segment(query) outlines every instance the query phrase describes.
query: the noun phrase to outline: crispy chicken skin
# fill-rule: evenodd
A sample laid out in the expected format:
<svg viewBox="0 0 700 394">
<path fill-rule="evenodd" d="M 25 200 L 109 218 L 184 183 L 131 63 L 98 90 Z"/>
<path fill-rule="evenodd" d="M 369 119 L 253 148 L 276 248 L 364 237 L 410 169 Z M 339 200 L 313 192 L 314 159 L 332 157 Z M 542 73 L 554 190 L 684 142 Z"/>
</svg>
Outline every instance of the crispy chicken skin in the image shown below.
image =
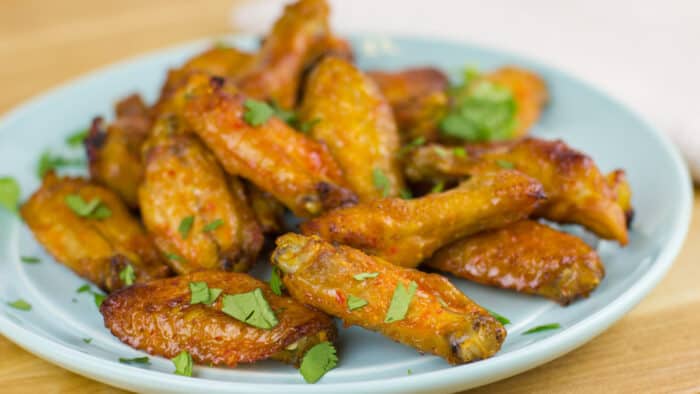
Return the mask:
<svg viewBox="0 0 700 394">
<path fill-rule="evenodd" d="M 347 208 L 334 210 L 301 225 L 302 234 L 317 235 L 326 240 L 351 246 L 400 266 L 414 267 L 442 246 L 468 235 L 503 226 L 528 217 L 539 203 L 545 199 L 542 187 L 537 181 L 517 171 L 501 170 L 475 176 L 451 190 L 410 200 L 394 198 L 377 200 Z"/>
<path fill-rule="evenodd" d="M 191 90 L 191 94 L 185 106 L 185 119 L 211 150 L 228 173 L 241 176 L 272 195 L 292 210 L 297 216 L 306 217 L 318 215 L 324 210 L 355 203 L 358 199 L 353 192 L 347 188 L 341 170 L 324 145 L 296 131 L 281 120 L 273 116 L 260 126 L 251 126 L 243 119 L 246 97 L 230 92 L 223 88 L 224 82 L 213 77 L 207 86 Z"/>
<path fill-rule="evenodd" d="M 376 82 L 380 89 L 391 105 L 402 139 L 406 143 L 421 137 L 430 142 L 437 140 L 439 131 L 438 126 L 441 119 L 446 115 L 448 107 L 448 100 L 447 91 L 449 84 L 447 76 L 440 70 L 430 67 L 419 67 L 406 69 L 394 72 L 380 71 L 371 71 L 367 74 Z"/>
<path fill-rule="evenodd" d="M 606 176 L 609 185 L 615 196 L 617 202 L 624 212 L 628 229 L 629 228 L 634 217 L 634 210 L 632 206 L 632 195 L 631 186 L 629 185 L 625 171 L 621 169 L 618 169 L 613 171 Z"/>
<path fill-rule="evenodd" d="M 166 255 L 172 268 L 180 274 L 203 269 L 215 269 L 229 271 L 247 271 L 256 260 L 263 241 L 261 230 L 247 202 L 242 184 L 235 177 L 228 178 L 220 168 L 215 158 L 194 135 L 181 133 L 169 133 L 160 129 L 171 127 L 169 119 L 161 119 L 154 129 L 154 133 L 144 146 L 143 159 L 145 170 L 144 180 L 139 189 L 139 198 L 143 221 L 161 251 Z M 180 223 L 188 217 L 194 218 L 189 230 L 183 237 Z M 213 228 L 207 228 L 217 221 L 220 226 Z"/>
<path fill-rule="evenodd" d="M 526 135 L 534 124 L 537 122 L 544 107 L 548 100 L 548 93 L 547 88 L 544 82 L 537 74 L 519 67 L 510 66 L 500 68 L 492 72 L 485 74 L 484 78 L 500 86 L 510 90 L 516 103 L 516 114 L 515 114 L 517 125 L 512 137 L 520 137 Z"/>
<path fill-rule="evenodd" d="M 270 194 L 262 190 L 250 182 L 244 181 L 247 198 L 255 216 L 264 234 L 277 234 L 283 231 L 285 227 L 284 219 L 285 211 L 285 207 Z"/>
<path fill-rule="evenodd" d="M 338 46 L 338 42 L 330 41 L 330 29 L 328 21 L 329 8 L 325 0 L 300 0 L 294 3 L 287 5 L 282 16 L 277 20 L 270 33 L 265 39 L 250 69 L 238 80 L 241 90 L 251 97 L 264 100 L 271 100 L 285 108 L 294 108 L 304 69 L 326 50 L 329 43 Z"/>
<path fill-rule="evenodd" d="M 129 207 L 136 208 L 138 204 L 137 189 L 143 175 L 143 169 L 140 156 L 141 145 L 148 136 L 151 125 L 150 112 L 138 95 L 132 95 L 117 103 L 115 110 L 117 116 L 115 121 L 108 126 L 100 116 L 94 119 L 85 142 L 86 153 L 88 158 L 90 175 L 91 179 L 115 191 Z"/>
<path fill-rule="evenodd" d="M 342 59 L 334 57 L 327 57 L 311 72 L 306 85 L 304 97 L 299 113 L 300 121 L 312 124 L 310 135 L 315 139 L 327 145 L 331 153 L 341 168 L 349 185 L 362 202 L 384 197 L 396 197 L 404 187 L 403 175 L 398 162 L 399 139 L 391 108 L 373 81 L 350 63 Z M 381 172 L 388 182 L 387 187 L 377 187 L 374 172 Z"/>
<path fill-rule="evenodd" d="M 295 299 L 343 320 L 346 325 L 357 325 L 380 333 L 394 340 L 423 352 L 434 354 L 444 358 L 452 364 L 466 363 L 490 357 L 498 351 L 506 336 L 505 328 L 485 310 L 472 301 L 441 276 L 393 265 L 379 258 L 366 255 L 360 251 L 344 245 L 334 245 L 314 236 L 310 237 L 289 233 L 277 239 L 277 247 L 271 259 L 283 272 L 283 282 L 290 293 Z M 411 301 L 404 319 L 387 323 L 385 319 L 393 294 L 399 282 L 408 288 L 410 282 L 417 283 L 417 290 Z M 368 302 L 364 307 L 350 311 L 347 302 L 349 296 L 359 297 Z M 359 281 L 353 276 L 362 273 L 378 273 L 376 277 Z"/>
<path fill-rule="evenodd" d="M 485 171 L 490 171 L 506 163 L 540 181 L 548 198 L 535 212 L 535 216 L 563 223 L 574 223 L 582 225 L 602 238 L 616 240 L 623 245 L 627 244 L 628 236 L 625 212 L 631 212 L 628 197 L 624 207 L 619 204 L 617 194 L 624 196 L 623 188 L 617 193 L 610 187 L 608 179 L 601 173 L 591 158 L 584 154 L 573 149 L 560 140 L 551 141 L 528 137 L 517 141 L 466 146 L 467 155 L 455 155 L 453 150 L 436 145 L 421 147 L 410 152 L 405 169 L 406 177 L 413 181 L 441 179 L 446 180 L 456 180 Z"/>
<path fill-rule="evenodd" d="M 135 283 L 146 282 L 153 279 L 169 276 L 170 271 L 161 258 L 156 247 L 142 226 L 113 191 L 83 179 L 75 178 L 60 178 L 50 171 L 44 178 L 42 185 L 21 208 L 21 215 L 38 240 L 55 259 L 107 292 L 117 290 L 125 285 L 119 275 L 130 263 L 135 274 Z M 103 219 L 84 218 L 77 215 L 66 203 L 66 197 L 73 194 L 79 195 L 87 203 L 96 198 L 111 211 L 111 215 Z"/>
<path fill-rule="evenodd" d="M 188 351 L 196 363 L 234 367 L 240 363 L 249 363 L 270 358 L 298 365 L 306 350 L 318 343 L 335 339 L 336 331 L 333 321 L 327 315 L 306 307 L 289 297 L 276 296 L 266 284 L 246 274 L 215 271 L 203 271 L 132 286 L 112 294 L 104 300 L 100 309 L 106 326 L 115 336 L 128 345 L 153 355 L 171 358 L 183 351 Z M 251 326 L 221 312 L 223 296 L 254 291 L 257 287 L 261 289 L 265 298 L 279 321 L 277 325 L 268 330 Z M 197 304 L 191 305 L 190 282 L 206 282 L 210 288 L 223 289 L 222 293 L 212 305 Z"/>
<path fill-rule="evenodd" d="M 483 284 L 530 294 L 537 294 L 551 299 L 565 306 L 578 297 L 585 297 L 597 287 L 604 275 L 604 267 L 597 253 L 580 239 L 572 235 L 558 231 L 535 221 L 525 220 L 494 230 L 487 231 L 461 239 L 439 250 L 422 265 Z"/>
</svg>

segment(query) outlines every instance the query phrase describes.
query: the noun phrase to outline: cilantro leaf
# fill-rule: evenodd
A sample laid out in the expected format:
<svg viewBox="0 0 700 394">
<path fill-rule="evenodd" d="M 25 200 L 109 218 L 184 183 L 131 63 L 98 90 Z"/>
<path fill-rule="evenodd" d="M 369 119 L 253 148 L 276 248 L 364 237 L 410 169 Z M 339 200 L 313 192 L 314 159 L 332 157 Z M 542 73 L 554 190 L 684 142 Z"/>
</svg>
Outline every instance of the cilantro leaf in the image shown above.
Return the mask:
<svg viewBox="0 0 700 394">
<path fill-rule="evenodd" d="M 247 99 L 244 103 L 244 111 L 243 118 L 245 122 L 252 126 L 256 127 L 261 125 L 265 123 L 269 118 L 275 114 L 275 112 L 273 108 L 265 102 L 252 99 Z"/>
<path fill-rule="evenodd" d="M 102 294 L 94 292 L 92 292 L 94 298 L 94 302 L 97 307 L 99 308 L 102 304 L 106 296 Z"/>
<path fill-rule="evenodd" d="M 467 157 L 467 153 L 464 147 L 455 147 L 453 150 L 453 155 L 456 157 L 462 158 L 466 158 Z"/>
<path fill-rule="evenodd" d="M 399 155 L 404 155 L 410 151 L 420 146 L 425 145 L 426 141 L 425 137 L 421 136 L 419 136 L 407 144 L 401 147 L 399 151 Z"/>
<path fill-rule="evenodd" d="M 407 200 L 412 198 L 413 196 L 411 190 L 407 189 L 401 189 L 399 193 L 399 196 L 403 199 Z"/>
<path fill-rule="evenodd" d="M 15 179 L 10 177 L 2 177 L 0 180 L 0 207 L 6 208 L 9 212 L 16 213 L 18 210 L 18 206 L 20 195 L 20 189 L 19 185 Z"/>
<path fill-rule="evenodd" d="M 150 362 L 149 357 L 143 356 L 145 357 L 125 358 L 120 358 L 118 359 L 120 363 L 129 364 L 141 364 L 150 365 Z"/>
<path fill-rule="evenodd" d="M 282 120 L 289 125 L 293 126 L 297 123 L 298 119 L 297 113 L 291 110 L 287 110 L 281 107 L 273 100 L 270 105 L 274 112 L 274 116 L 275 116 Z"/>
<path fill-rule="evenodd" d="M 65 197 L 65 202 L 71 210 L 79 216 L 82 217 L 101 220 L 111 216 L 111 210 L 103 204 L 99 198 L 93 198 L 90 202 L 86 202 L 79 194 L 70 194 Z"/>
<path fill-rule="evenodd" d="M 443 191 L 445 186 L 445 182 L 441 180 L 436 184 L 435 184 L 431 190 L 431 193 L 439 193 Z"/>
<path fill-rule="evenodd" d="M 223 306 L 221 310 L 228 315 L 254 327 L 265 329 L 270 329 L 274 327 L 278 324 L 277 318 L 264 297 L 261 289 L 257 288 L 250 292 L 231 295 L 226 295 L 223 299 Z"/>
<path fill-rule="evenodd" d="M 84 284 L 77 289 L 76 290 L 77 293 L 90 292 L 91 292 L 91 288 L 89 284 L 85 283 L 87 284 Z"/>
<path fill-rule="evenodd" d="M 315 383 L 329 371 L 334 368 L 337 364 L 338 359 L 336 354 L 336 350 L 330 342 L 322 342 L 309 349 L 304 356 L 299 370 L 304 379 L 308 383 Z"/>
<path fill-rule="evenodd" d="M 310 120 L 305 122 L 301 123 L 298 128 L 302 133 L 306 133 L 310 132 L 313 127 L 320 122 L 321 122 L 321 118 L 314 118 Z"/>
<path fill-rule="evenodd" d="M 505 160 L 496 160 L 496 164 L 502 168 L 507 169 L 512 169 L 516 166 L 513 163 Z"/>
<path fill-rule="evenodd" d="M 130 286 L 134 283 L 136 276 L 132 265 L 131 264 L 127 264 L 119 273 L 119 277 L 126 286 Z"/>
<path fill-rule="evenodd" d="M 361 308 L 367 305 L 369 303 L 364 299 L 360 298 L 353 295 L 349 295 L 347 301 L 348 309 L 351 311 Z"/>
<path fill-rule="evenodd" d="M 269 283 L 272 291 L 275 295 L 281 296 L 284 285 L 282 281 L 280 275 L 280 270 L 276 265 L 272 270 L 270 279 Z"/>
<path fill-rule="evenodd" d="M 186 239 L 193 225 L 195 220 L 194 216 L 188 216 L 184 218 L 183 218 L 180 223 L 178 227 L 178 231 L 180 234 L 182 239 Z"/>
<path fill-rule="evenodd" d="M 179 255 L 175 253 L 166 253 L 166 257 L 170 260 L 182 262 L 184 262 L 184 258 Z"/>
<path fill-rule="evenodd" d="M 40 179 L 44 177 L 44 176 L 48 171 L 64 167 L 79 167 L 85 165 L 85 161 L 81 158 L 68 158 L 56 155 L 52 155 L 50 152 L 46 151 L 40 156 L 39 162 L 37 168 L 37 174 Z"/>
<path fill-rule="evenodd" d="M 30 311 L 32 308 L 31 304 L 30 304 L 26 301 L 22 299 L 16 299 L 18 300 L 12 302 L 8 302 L 7 305 L 13 308 L 24 311 Z"/>
<path fill-rule="evenodd" d="M 189 286 L 191 294 L 191 299 L 190 304 L 196 304 L 200 303 L 202 304 L 209 305 L 213 304 L 222 292 L 222 289 L 216 288 L 209 288 L 207 282 L 190 282 Z"/>
<path fill-rule="evenodd" d="M 93 339 L 91 338 L 83 338 L 82 341 L 87 344 L 90 344 L 91 343 Z"/>
<path fill-rule="evenodd" d="M 541 331 L 553 330 L 561 328 L 560 324 L 558 323 L 549 323 L 551 324 L 547 324 L 534 327 L 522 333 L 522 335 L 526 335 L 536 333 L 543 332 Z"/>
<path fill-rule="evenodd" d="M 506 325 L 511 323 L 509 319 L 491 310 L 487 309 L 490 315 L 500 322 L 501 324 Z"/>
<path fill-rule="evenodd" d="M 77 147 L 81 146 L 89 133 L 89 129 L 82 129 L 68 136 L 65 141 L 67 145 L 71 146 L 72 147 Z"/>
<path fill-rule="evenodd" d="M 360 273 L 353 276 L 354 279 L 359 281 L 363 281 L 370 278 L 374 278 L 378 276 L 380 274 L 376 272 L 369 273 L 371 272 L 363 272 L 365 273 Z"/>
<path fill-rule="evenodd" d="M 183 350 L 178 355 L 171 359 L 175 367 L 174 374 L 185 376 L 192 376 L 193 361 L 191 356 L 188 352 Z"/>
<path fill-rule="evenodd" d="M 222 219 L 217 219 L 207 224 L 202 228 L 202 232 L 208 232 L 213 231 L 220 227 L 225 223 Z"/>
<path fill-rule="evenodd" d="M 411 300 L 414 295 L 417 288 L 417 284 L 415 281 L 411 281 L 407 288 L 399 281 L 392 297 L 391 303 L 387 312 L 384 322 L 387 323 L 403 320 L 407 313 Z"/>
<path fill-rule="evenodd" d="M 382 191 L 382 196 L 387 197 L 390 192 L 390 181 L 389 179 L 380 168 L 375 167 L 372 173 L 373 183 L 376 189 Z"/>
<path fill-rule="evenodd" d="M 23 263 L 32 264 L 36 264 L 41 262 L 41 261 L 38 257 L 30 256 L 21 256 L 20 258 Z"/>
</svg>

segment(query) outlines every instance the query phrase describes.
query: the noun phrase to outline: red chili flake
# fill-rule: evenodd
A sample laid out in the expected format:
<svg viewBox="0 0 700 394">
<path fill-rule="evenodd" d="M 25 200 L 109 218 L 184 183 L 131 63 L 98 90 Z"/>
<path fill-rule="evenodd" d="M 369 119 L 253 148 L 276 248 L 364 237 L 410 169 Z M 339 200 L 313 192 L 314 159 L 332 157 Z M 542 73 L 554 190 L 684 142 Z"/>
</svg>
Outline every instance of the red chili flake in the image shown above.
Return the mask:
<svg viewBox="0 0 700 394">
<path fill-rule="evenodd" d="M 342 293 L 341 291 L 336 289 L 335 291 L 336 293 L 336 298 L 340 305 L 345 305 L 346 301 L 345 302 L 345 297 Z"/>
</svg>

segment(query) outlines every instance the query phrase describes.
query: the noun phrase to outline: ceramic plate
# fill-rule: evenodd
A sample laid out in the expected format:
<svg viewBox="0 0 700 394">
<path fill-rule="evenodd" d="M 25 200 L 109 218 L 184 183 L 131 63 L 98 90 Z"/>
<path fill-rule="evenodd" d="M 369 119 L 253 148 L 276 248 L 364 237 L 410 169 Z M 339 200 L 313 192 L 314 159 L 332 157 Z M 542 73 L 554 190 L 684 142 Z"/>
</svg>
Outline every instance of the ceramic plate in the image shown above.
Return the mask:
<svg viewBox="0 0 700 394">
<path fill-rule="evenodd" d="M 193 378 L 174 375 L 171 361 L 153 356 L 149 366 L 119 364 L 118 358 L 144 355 L 118 341 L 103 327 L 102 319 L 89 293 L 75 293 L 85 281 L 51 260 L 21 222 L 6 212 L 0 212 L 0 316 L 0 332 L 29 351 L 67 369 L 116 386 L 135 391 L 206 393 L 257 392 L 301 393 L 320 392 L 446 392 L 469 388 L 513 375 L 554 359 L 586 342 L 618 320 L 647 294 L 669 269 L 683 241 L 691 214 L 691 189 L 687 170 L 667 138 L 618 102 L 598 90 L 560 71 L 505 53 L 464 44 L 426 39 L 358 36 L 353 40 L 359 65 L 364 68 L 393 68 L 430 64 L 455 73 L 466 64 L 488 69 L 510 63 L 532 68 L 543 76 L 551 90 L 551 102 L 533 133 L 543 138 L 563 138 L 571 145 L 590 154 L 605 173 L 620 166 L 627 170 L 634 193 L 635 218 L 628 247 L 622 248 L 611 242 L 596 243 L 608 274 L 591 297 L 564 308 L 541 298 L 519 295 L 455 279 L 451 280 L 476 302 L 509 318 L 508 336 L 500 352 L 491 359 L 455 367 L 436 357 L 425 355 L 357 327 L 340 330 L 340 364 L 315 385 L 307 385 L 295 368 L 271 361 L 230 369 L 196 366 Z M 25 199 L 39 184 L 35 168 L 40 154 L 48 149 L 70 155 L 82 155 L 82 151 L 65 148 L 64 137 L 87 126 L 92 116 L 99 114 L 110 116 L 113 102 L 134 90 L 154 101 L 167 69 L 181 64 L 185 59 L 211 45 L 211 39 L 164 50 L 108 67 L 76 80 L 35 99 L 5 116 L 0 123 L 0 175 L 11 175 L 20 181 Z M 521 335 L 528 327 L 557 322 L 563 328 L 532 335 Z M 19 298 L 27 299 L 34 307 L 28 313 L 11 308 L 4 303 Z M 252 50 L 257 40 L 250 37 L 229 37 L 230 43 Z M 21 263 L 21 255 L 41 256 L 40 264 Z M 253 274 L 266 279 L 267 264 L 261 261 Z M 88 345 L 82 338 L 93 338 Z"/>
</svg>

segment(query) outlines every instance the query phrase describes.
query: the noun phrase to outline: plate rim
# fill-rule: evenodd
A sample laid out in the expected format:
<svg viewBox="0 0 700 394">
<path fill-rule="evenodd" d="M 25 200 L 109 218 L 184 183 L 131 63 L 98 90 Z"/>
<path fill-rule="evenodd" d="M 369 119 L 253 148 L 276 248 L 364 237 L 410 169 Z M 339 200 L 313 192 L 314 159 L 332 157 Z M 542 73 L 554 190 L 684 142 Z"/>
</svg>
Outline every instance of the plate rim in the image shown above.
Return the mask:
<svg viewBox="0 0 700 394">
<path fill-rule="evenodd" d="M 574 325 L 534 343 L 493 358 L 494 362 L 475 363 L 412 375 L 354 382 L 312 384 L 274 384 L 222 381 L 203 378 L 191 378 L 128 366 L 100 358 L 63 345 L 19 325 L 0 313 L 0 333 L 27 351 L 63 368 L 95 380 L 127 389 L 144 388 L 154 391 L 170 390 L 184 392 L 192 392 L 204 389 L 217 392 L 267 392 L 271 390 L 283 390 L 288 393 L 304 393 L 330 391 L 343 392 L 409 392 L 459 389 L 463 390 L 510 377 L 543 364 L 575 349 L 594 338 L 621 318 L 644 298 L 665 276 L 677 257 L 686 238 L 692 215 L 693 190 L 689 171 L 678 150 L 667 135 L 660 130 L 642 114 L 632 109 L 624 102 L 596 84 L 557 66 L 552 66 L 516 52 L 466 41 L 435 36 L 355 31 L 349 36 L 354 39 L 385 37 L 392 39 L 459 45 L 494 53 L 507 55 L 517 63 L 522 62 L 565 77 L 589 89 L 624 112 L 639 120 L 646 132 L 659 143 L 659 148 L 669 156 L 676 175 L 681 179 L 679 191 L 682 197 L 672 224 L 671 236 L 661 248 L 650 268 L 636 283 L 625 290 L 618 298 Z M 191 40 L 140 53 L 102 66 L 69 79 L 23 101 L 0 116 L 0 128 L 29 112 L 43 101 L 74 85 L 99 76 L 110 70 L 161 56 L 167 52 L 205 45 L 217 39 L 249 41 L 258 36 L 245 34 L 227 34 Z M 479 379 L 465 384 L 462 378 L 462 369 L 470 367 L 470 374 L 478 375 Z"/>
</svg>

